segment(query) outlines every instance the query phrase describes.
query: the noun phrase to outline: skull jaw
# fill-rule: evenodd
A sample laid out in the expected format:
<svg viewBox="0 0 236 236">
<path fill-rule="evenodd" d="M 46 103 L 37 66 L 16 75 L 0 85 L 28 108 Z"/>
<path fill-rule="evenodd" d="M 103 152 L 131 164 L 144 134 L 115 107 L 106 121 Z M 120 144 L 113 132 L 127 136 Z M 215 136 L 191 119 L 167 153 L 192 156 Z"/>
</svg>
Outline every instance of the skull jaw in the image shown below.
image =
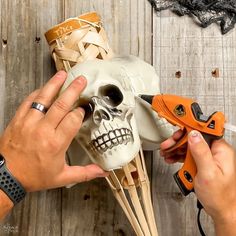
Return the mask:
<svg viewBox="0 0 236 236">
<path fill-rule="evenodd" d="M 109 171 L 122 168 L 123 166 L 127 164 L 138 154 L 140 147 L 140 141 L 139 139 L 134 142 L 128 142 L 127 144 L 123 144 L 115 146 L 110 149 L 108 149 L 104 152 L 102 153 L 95 151 L 89 151 L 90 147 L 82 145 L 84 149 L 85 149 L 89 156 L 92 161 L 93 162 L 97 164 L 102 168 L 107 171 Z"/>
<path fill-rule="evenodd" d="M 82 132 L 78 134 L 76 138 L 88 155 L 90 157 L 91 161 L 99 165 L 103 169 L 108 171 L 121 168 L 132 160 L 138 153 L 140 149 L 140 145 L 141 145 L 137 127 L 136 122 L 134 116 L 132 116 L 131 119 L 124 123 L 120 121 L 120 124 L 112 124 L 116 127 L 121 127 L 119 128 L 132 131 L 121 141 L 120 136 L 116 136 L 115 142 L 112 138 L 109 142 L 113 141 L 113 145 L 108 144 L 109 148 L 101 148 L 103 144 L 98 145 L 98 143 L 94 144 L 89 135 Z M 113 128 L 109 132 L 113 132 L 116 130 Z M 103 133 L 103 135 L 107 136 L 107 133 Z M 97 146 L 97 148 L 94 147 Z"/>
</svg>

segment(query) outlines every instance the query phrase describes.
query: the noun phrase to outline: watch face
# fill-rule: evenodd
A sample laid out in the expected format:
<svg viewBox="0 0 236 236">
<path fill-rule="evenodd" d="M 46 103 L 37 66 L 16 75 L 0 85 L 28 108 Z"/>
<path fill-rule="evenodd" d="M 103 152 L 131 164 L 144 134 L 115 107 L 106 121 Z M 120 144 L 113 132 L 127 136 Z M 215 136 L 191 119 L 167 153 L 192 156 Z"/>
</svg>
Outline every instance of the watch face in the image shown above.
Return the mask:
<svg viewBox="0 0 236 236">
<path fill-rule="evenodd" d="M 4 165 L 5 161 L 2 155 L 0 153 L 0 167 L 2 167 Z"/>
</svg>

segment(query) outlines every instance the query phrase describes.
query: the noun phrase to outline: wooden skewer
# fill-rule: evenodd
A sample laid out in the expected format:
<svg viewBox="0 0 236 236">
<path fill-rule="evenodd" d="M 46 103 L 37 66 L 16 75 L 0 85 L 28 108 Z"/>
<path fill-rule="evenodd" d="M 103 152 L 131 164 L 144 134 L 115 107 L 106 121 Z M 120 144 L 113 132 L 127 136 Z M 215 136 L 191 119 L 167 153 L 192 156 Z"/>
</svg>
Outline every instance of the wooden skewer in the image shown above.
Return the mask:
<svg viewBox="0 0 236 236">
<path fill-rule="evenodd" d="M 109 184 L 112 189 L 114 195 L 120 204 L 135 231 L 137 235 L 154 236 L 158 236 L 158 232 L 157 230 L 151 198 L 150 185 L 145 165 L 143 153 L 140 147 L 140 153 L 135 158 L 132 162 L 123 167 L 122 170 L 112 171 L 110 175 L 107 180 Z M 142 198 L 143 205 L 141 203 L 138 194 L 137 188 L 140 187 Z M 132 177 L 132 172 L 138 172 L 138 182 Z M 125 195 L 125 189 L 129 193 Z M 130 198 L 130 202 L 127 198 L 128 195 Z M 131 208 L 130 203 L 131 202 L 133 206 Z"/>
<path fill-rule="evenodd" d="M 107 178 L 106 178 L 113 192 L 113 193 L 117 200 L 120 204 L 130 222 L 135 232 L 138 236 L 145 236 L 145 234 L 143 233 L 138 221 L 131 207 L 125 194 L 122 186 L 114 171 L 111 171 L 110 174 L 111 175 Z"/>
<path fill-rule="evenodd" d="M 133 205 L 137 217 L 145 235 L 146 236 L 151 236 L 151 235 L 146 219 L 140 202 L 135 184 L 134 185 L 134 181 L 130 171 L 128 165 L 127 165 L 123 167 L 124 172 L 128 182 L 128 187 L 129 185 L 128 191 L 130 195 L 131 201 Z"/>
<path fill-rule="evenodd" d="M 150 229 L 152 236 L 158 236 L 157 225 L 156 227 L 155 217 L 153 209 L 151 197 L 150 184 L 147 172 L 145 174 L 146 169 L 146 165 L 145 165 L 143 153 L 142 148 L 140 148 L 139 157 L 138 155 L 135 159 L 135 161 L 137 165 L 137 170 L 139 174 L 139 178 L 140 182 L 141 190 L 143 201 L 144 208 L 146 216 Z"/>
<path fill-rule="evenodd" d="M 106 179 L 111 189 L 117 200 L 122 208 L 126 215 L 126 216 L 134 229 L 135 229 L 133 222 L 133 220 L 131 216 L 129 211 L 127 209 L 119 193 L 118 189 L 114 188 L 114 185 L 113 185 L 111 177 L 109 176 L 110 177 L 106 177 Z M 135 231 L 137 234 L 136 230 Z"/>
</svg>

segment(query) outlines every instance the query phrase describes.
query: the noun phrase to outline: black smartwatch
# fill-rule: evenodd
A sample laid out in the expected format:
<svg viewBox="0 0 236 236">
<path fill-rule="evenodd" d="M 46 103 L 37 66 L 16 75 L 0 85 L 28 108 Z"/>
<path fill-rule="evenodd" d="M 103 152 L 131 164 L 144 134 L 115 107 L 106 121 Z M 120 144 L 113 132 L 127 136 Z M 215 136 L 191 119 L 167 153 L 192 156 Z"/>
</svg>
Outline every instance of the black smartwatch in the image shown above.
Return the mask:
<svg viewBox="0 0 236 236">
<path fill-rule="evenodd" d="M 14 205 L 21 201 L 24 198 L 26 194 L 26 192 L 22 185 L 16 180 L 7 168 L 6 166 L 4 157 L 0 154 L 0 188 L 11 200 L 14 204 Z"/>
</svg>

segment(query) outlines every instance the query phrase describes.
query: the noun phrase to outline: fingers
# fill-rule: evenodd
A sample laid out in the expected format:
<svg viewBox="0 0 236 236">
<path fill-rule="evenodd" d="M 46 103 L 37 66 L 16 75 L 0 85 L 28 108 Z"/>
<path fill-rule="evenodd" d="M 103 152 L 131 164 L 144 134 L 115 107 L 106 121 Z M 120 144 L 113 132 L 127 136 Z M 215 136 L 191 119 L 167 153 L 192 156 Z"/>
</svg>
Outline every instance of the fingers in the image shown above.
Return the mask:
<svg viewBox="0 0 236 236">
<path fill-rule="evenodd" d="M 84 77 L 80 76 L 81 77 L 76 78 L 62 94 L 52 105 L 48 111 L 45 116 L 45 120 L 51 124 L 54 128 L 56 128 L 62 120 L 72 108 L 72 107 L 76 101 L 79 97 L 80 93 L 82 92 L 86 85 L 86 80 Z"/>
<path fill-rule="evenodd" d="M 176 131 L 169 139 L 168 139 L 161 143 L 160 148 L 163 150 L 168 149 L 174 146 L 181 137 L 183 136 L 184 132 L 181 130 Z"/>
<path fill-rule="evenodd" d="M 75 136 L 78 132 L 80 128 L 81 127 L 85 112 L 82 108 L 79 107 L 68 113 L 60 123 L 57 128 L 56 131 L 56 133 L 59 138 L 62 138 L 67 141 L 66 142 L 65 145 L 68 146 L 69 146 Z"/>
<path fill-rule="evenodd" d="M 33 102 L 38 95 L 40 91 L 41 90 L 36 90 L 30 94 L 22 103 L 19 107 L 17 111 L 16 112 L 14 119 L 16 118 L 19 119 L 23 118 L 28 112 Z"/>
<path fill-rule="evenodd" d="M 207 173 L 211 171 L 212 169 L 216 167 L 215 163 L 213 159 L 211 151 L 208 145 L 205 141 L 200 133 L 200 132 L 194 130 L 190 132 L 188 138 L 188 144 L 193 158 L 196 164 L 198 172 Z"/>
<path fill-rule="evenodd" d="M 182 162 L 183 163 L 185 159 L 185 156 L 187 155 L 180 155 L 176 154 L 176 155 L 168 157 L 169 156 L 165 156 L 164 158 L 165 162 L 169 164 L 173 164 L 177 162 Z"/>
<path fill-rule="evenodd" d="M 58 93 L 60 89 L 64 83 L 67 77 L 67 73 L 64 71 L 59 71 L 52 77 L 40 91 L 36 97 L 34 98 L 34 102 L 39 103 L 43 105 L 47 108 L 49 108 L 51 105 L 55 97 Z M 44 117 L 44 113 L 41 112 L 36 109 L 30 109 L 29 113 L 28 113 L 31 118 L 32 116 L 32 115 L 37 117 L 40 118 Z"/>
<path fill-rule="evenodd" d="M 183 135 L 185 133 L 181 130 L 178 130 L 168 139 L 161 143 L 160 148 L 161 146 L 160 155 L 164 157 L 165 163 L 166 161 L 169 165 L 170 164 L 177 162 L 183 162 L 185 157 L 186 151 L 186 145 L 183 146 L 183 148 L 180 148 L 171 152 L 165 151 L 167 150 L 175 145 Z"/>
<path fill-rule="evenodd" d="M 160 151 L 160 155 L 163 157 L 164 157 L 165 162 L 169 163 L 167 164 L 179 162 L 183 162 L 185 158 L 186 154 L 186 144 L 183 148 L 179 148 L 171 152 Z"/>
<path fill-rule="evenodd" d="M 91 165 L 83 166 L 66 166 L 65 170 L 62 174 L 62 180 L 59 181 L 62 182 L 66 185 L 83 182 L 85 181 L 89 181 L 96 178 L 101 177 L 106 177 L 108 176 L 108 172 L 106 172 L 99 167 L 98 165 L 94 164 L 89 164 Z"/>
</svg>

